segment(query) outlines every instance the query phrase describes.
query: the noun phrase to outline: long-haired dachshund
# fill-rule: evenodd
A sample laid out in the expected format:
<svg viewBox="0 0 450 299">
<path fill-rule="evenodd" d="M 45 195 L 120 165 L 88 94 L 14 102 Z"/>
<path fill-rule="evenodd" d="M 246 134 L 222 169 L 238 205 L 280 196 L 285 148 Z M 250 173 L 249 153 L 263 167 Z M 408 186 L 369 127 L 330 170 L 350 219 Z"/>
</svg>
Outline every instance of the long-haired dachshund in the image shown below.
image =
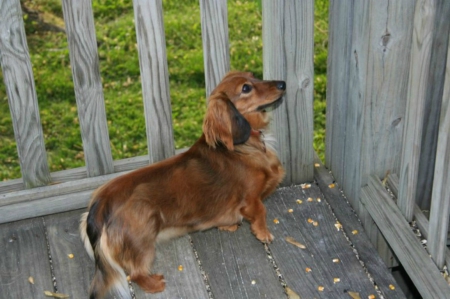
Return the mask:
<svg viewBox="0 0 450 299">
<path fill-rule="evenodd" d="M 262 242 L 271 242 L 273 238 L 266 225 L 266 212 L 262 200 L 272 193 L 284 177 L 284 171 L 265 131 L 270 121 L 268 110 L 280 104 L 286 88 L 285 81 L 264 81 L 254 78 L 251 73 L 229 72 L 211 94 L 203 124 L 203 135 L 188 151 L 173 157 L 113 179 L 94 192 L 87 212 L 83 214 L 80 227 L 82 239 L 89 254 L 95 261 L 96 268 L 90 291 L 90 298 L 101 298 L 112 289 L 122 298 L 130 298 L 126 274 L 146 292 L 162 292 L 166 286 L 163 275 L 149 273 L 155 254 L 155 246 L 157 242 L 180 236 L 193 231 L 204 230 L 214 227 L 231 231 L 236 230 L 243 218 L 250 222 L 253 234 Z"/>
</svg>

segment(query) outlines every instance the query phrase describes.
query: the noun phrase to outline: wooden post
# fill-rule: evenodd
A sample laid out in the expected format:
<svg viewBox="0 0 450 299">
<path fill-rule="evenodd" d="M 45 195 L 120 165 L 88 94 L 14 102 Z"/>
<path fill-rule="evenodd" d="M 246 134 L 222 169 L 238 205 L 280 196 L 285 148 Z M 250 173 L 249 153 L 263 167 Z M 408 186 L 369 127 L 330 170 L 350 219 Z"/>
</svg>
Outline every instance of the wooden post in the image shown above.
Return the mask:
<svg viewBox="0 0 450 299">
<path fill-rule="evenodd" d="M 19 0 L 4 0 L 0 2 L 0 58 L 12 119 L 24 186 L 27 188 L 46 185 L 51 181 L 39 112 L 33 74 L 24 27 L 21 8 Z"/>
<path fill-rule="evenodd" d="M 426 101 L 426 91 L 429 73 L 432 41 L 435 15 L 435 0 L 418 0 L 416 4 L 414 20 L 414 26 L 410 65 L 408 92 L 408 99 L 406 111 L 406 117 L 404 127 L 402 156 L 400 175 L 398 205 L 403 214 L 408 222 L 412 221 L 416 196 L 416 188 L 418 180 L 419 162 L 422 138 L 423 120 L 424 116 L 423 112 Z"/>
<path fill-rule="evenodd" d="M 325 160 L 326 164 L 333 172 L 334 177 L 339 183 L 343 182 L 345 166 L 343 168 L 345 150 L 343 145 L 346 139 L 346 125 L 349 85 L 350 66 L 352 43 L 353 19 L 354 1 L 330 1 L 329 14 L 329 36 L 327 70 L 327 98 L 326 121 L 326 140 L 325 144 L 326 150 L 326 155 Z"/>
<path fill-rule="evenodd" d="M 149 158 L 149 162 L 152 163 L 171 157 L 175 154 L 172 120 L 172 112 L 170 103 L 169 80 L 163 19 L 162 0 L 133 0 L 134 10 L 141 76 L 146 127 L 147 139 Z"/>
<path fill-rule="evenodd" d="M 429 228 L 429 250 L 438 267 L 442 269 L 445 259 L 449 223 L 450 205 L 450 43 L 447 54 L 447 59 L 444 91 L 442 101 L 442 107 L 440 115 L 440 122 L 437 149 L 431 206 Z"/>
<path fill-rule="evenodd" d="M 286 171 L 286 177 L 283 185 L 296 184 L 312 180 L 314 175 L 313 162 L 314 157 L 313 142 L 313 88 L 314 72 L 313 67 L 314 0 L 301 1 L 291 0 L 281 1 L 263 0 L 263 46 L 264 79 L 269 80 L 285 80 L 287 84 L 286 94 L 284 103 L 274 111 L 274 119 L 273 130 L 278 141 L 279 157 Z"/>
<path fill-rule="evenodd" d="M 401 140 L 407 96 L 408 79 L 403 75 L 409 71 L 412 28 L 411 20 L 414 10 L 414 3 L 408 0 L 392 1 L 383 0 L 377 1 L 342 1 L 332 0 L 330 8 L 330 36 L 327 90 L 327 129 L 326 162 L 336 176 L 350 202 L 362 219 L 359 204 L 361 187 L 367 183 L 368 175 L 373 174 L 383 178 L 387 172 L 397 172 L 400 168 Z"/>
<path fill-rule="evenodd" d="M 217 84 L 221 81 L 223 77 L 230 69 L 230 55 L 229 50 L 228 27 L 227 0 L 216 0 L 212 1 L 206 0 L 200 0 L 201 17 L 202 39 L 204 58 L 204 63 L 206 87 L 206 96 L 208 97 Z"/>
<path fill-rule="evenodd" d="M 445 61 L 447 57 L 447 50 L 446 46 L 449 42 L 450 26 L 447 24 L 450 19 L 450 1 L 446 0 L 436 0 L 435 16 L 432 42 L 428 81 L 427 82 L 425 98 L 426 103 L 423 112 L 424 116 L 423 121 L 422 139 L 419 162 L 418 179 L 416 187 L 416 196 L 415 201 L 423 210 L 430 210 L 436 153 L 438 136 L 440 115 L 445 76 Z"/>
<path fill-rule="evenodd" d="M 113 172 L 113 163 L 110 145 L 109 135 L 106 117 L 102 84 L 100 75 L 98 53 L 97 45 L 91 0 L 80 0 L 76 1 L 66 0 L 62 0 L 63 10 L 68 41 L 73 79 L 82 139 L 87 172 L 87 176 L 96 176 Z"/>
</svg>

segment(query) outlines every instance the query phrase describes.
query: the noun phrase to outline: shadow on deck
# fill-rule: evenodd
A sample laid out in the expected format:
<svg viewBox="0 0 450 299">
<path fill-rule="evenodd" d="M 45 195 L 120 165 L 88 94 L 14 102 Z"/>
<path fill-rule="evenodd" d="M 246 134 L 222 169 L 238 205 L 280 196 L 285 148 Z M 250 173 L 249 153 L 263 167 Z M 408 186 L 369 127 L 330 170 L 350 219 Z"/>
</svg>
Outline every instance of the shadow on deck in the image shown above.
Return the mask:
<svg viewBox="0 0 450 299">
<path fill-rule="evenodd" d="M 403 294 L 366 235 L 358 219 L 337 187 L 329 188 L 334 179 L 321 164 L 316 164 L 315 181 L 309 188 L 298 186 L 280 188 L 265 201 L 269 228 L 275 237 L 274 242 L 268 246 L 262 244 L 251 234 L 248 223 L 244 223 L 236 232 L 232 233 L 213 229 L 192 234 L 159 246 L 153 271 L 164 274 L 166 279 L 166 290 L 158 294 L 145 294 L 134 284 L 131 288 L 137 298 L 354 298 L 405 298 Z M 4 298 L 45 298 L 44 290 L 68 295 L 72 298 L 85 298 L 94 270 L 93 262 L 88 257 L 79 238 L 78 223 L 83 209 L 69 212 L 4 224 L 0 226 L 2 253 L 0 257 L 1 277 L 0 292 Z"/>
</svg>

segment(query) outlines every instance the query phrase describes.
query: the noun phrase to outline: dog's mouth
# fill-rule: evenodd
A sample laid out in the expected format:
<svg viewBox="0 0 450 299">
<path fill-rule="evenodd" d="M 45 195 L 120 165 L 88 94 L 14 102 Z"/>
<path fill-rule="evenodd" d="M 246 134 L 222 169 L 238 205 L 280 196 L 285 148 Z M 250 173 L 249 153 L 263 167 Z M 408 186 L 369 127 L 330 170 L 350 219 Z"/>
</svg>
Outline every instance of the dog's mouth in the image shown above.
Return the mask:
<svg viewBox="0 0 450 299">
<path fill-rule="evenodd" d="M 256 111 L 261 112 L 269 112 L 274 110 L 280 106 L 283 101 L 283 98 L 281 97 L 274 101 L 275 102 L 270 103 L 260 106 L 256 109 Z"/>
</svg>

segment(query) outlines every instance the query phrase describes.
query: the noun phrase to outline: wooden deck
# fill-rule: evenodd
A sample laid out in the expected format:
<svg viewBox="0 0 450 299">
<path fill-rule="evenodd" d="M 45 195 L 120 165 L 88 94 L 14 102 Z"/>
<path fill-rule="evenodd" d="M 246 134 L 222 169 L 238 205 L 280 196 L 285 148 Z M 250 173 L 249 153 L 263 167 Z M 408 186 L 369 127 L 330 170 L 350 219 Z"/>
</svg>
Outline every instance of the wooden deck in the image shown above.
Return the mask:
<svg viewBox="0 0 450 299">
<path fill-rule="evenodd" d="M 328 298 L 353 298 L 350 292 L 356 292 L 363 298 L 405 298 L 392 276 L 371 244 L 358 219 L 337 187 L 330 188 L 333 179 L 322 165 L 315 168 L 315 180 L 308 189 L 297 186 L 281 188 L 266 201 L 269 228 L 276 238 L 269 246 L 262 245 L 251 233 L 247 222 L 234 233 L 220 231 L 216 229 L 195 233 L 159 246 L 153 271 L 164 274 L 167 282 L 165 292 L 158 294 L 144 294 L 136 285 L 131 286 L 136 298 Z M 68 295 L 72 298 L 85 298 L 94 270 L 93 264 L 87 255 L 79 238 L 78 225 L 80 215 L 84 210 L 67 212 L 0 225 L 1 247 L 0 264 L 1 272 L 0 293 L 3 298 L 45 298 L 44 290 Z M 302 249 L 286 240 L 287 236 L 306 247 Z"/>
</svg>

